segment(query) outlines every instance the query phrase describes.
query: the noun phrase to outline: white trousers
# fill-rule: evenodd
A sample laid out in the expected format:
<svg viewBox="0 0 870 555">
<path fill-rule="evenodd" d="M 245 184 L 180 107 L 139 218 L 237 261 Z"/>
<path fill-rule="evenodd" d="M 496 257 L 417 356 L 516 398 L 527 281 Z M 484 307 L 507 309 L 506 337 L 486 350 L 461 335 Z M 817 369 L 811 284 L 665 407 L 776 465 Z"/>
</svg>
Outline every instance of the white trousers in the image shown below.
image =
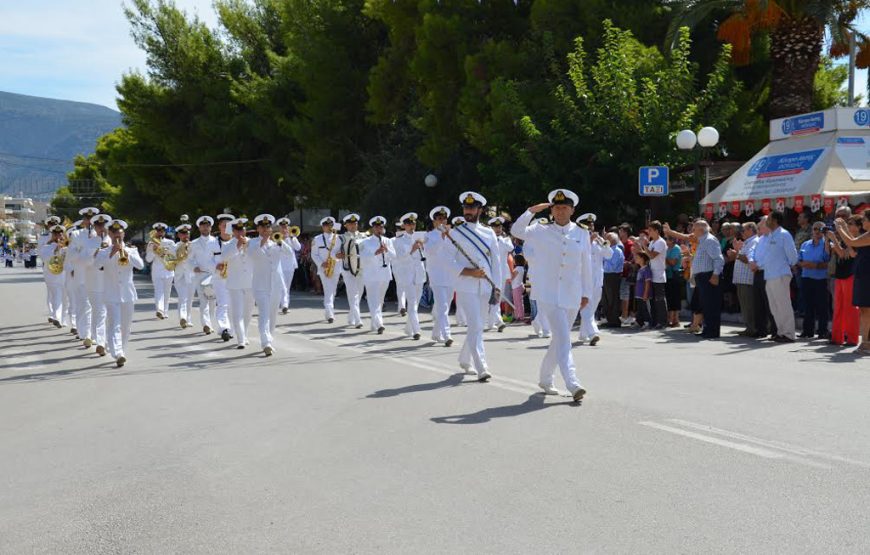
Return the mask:
<svg viewBox="0 0 870 555">
<path fill-rule="evenodd" d="M 794 314 L 790 296 L 790 284 L 792 277 L 788 275 L 766 281 L 766 291 L 771 312 L 775 321 L 778 335 L 784 336 L 794 340 L 796 337 L 796 332 Z"/>
<path fill-rule="evenodd" d="M 406 302 L 407 316 L 405 328 L 405 334 L 410 336 L 421 333 L 418 313 L 419 303 L 422 293 L 423 284 L 407 283 L 399 284 L 397 281 L 397 291 L 400 296 L 405 298 Z"/>
<path fill-rule="evenodd" d="M 455 317 L 457 326 L 467 326 L 467 317 L 465 313 L 465 308 L 458 303 L 458 298 L 457 296 L 456 310 L 454 315 Z M 490 309 L 487 305 L 487 311 Z"/>
<path fill-rule="evenodd" d="M 281 300 L 270 290 L 254 290 L 253 295 L 258 311 L 258 326 L 260 337 L 261 348 L 272 347 L 272 332 L 274 329 L 274 323 L 277 318 L 278 301 Z"/>
<path fill-rule="evenodd" d="M 579 335 L 580 339 L 587 340 L 600 333 L 600 330 L 596 322 L 595 313 L 602 296 L 602 287 L 593 287 L 592 296 L 585 308 L 581 309 L 581 325 Z"/>
<path fill-rule="evenodd" d="M 536 303 L 538 307 L 535 319 L 531 322 L 533 326 L 534 331 L 539 334 L 542 333 L 545 335 L 551 335 L 551 328 L 546 316 L 540 308 L 540 304 Z"/>
<path fill-rule="evenodd" d="M 86 286 L 82 284 L 76 284 L 75 288 L 76 306 L 76 321 L 78 334 L 81 340 L 89 336 L 91 327 L 91 306 L 88 298 L 88 294 Z"/>
<path fill-rule="evenodd" d="M 90 306 L 90 326 L 88 331 L 86 337 L 94 341 L 99 346 L 106 346 L 106 321 L 107 315 L 103 291 L 88 291 L 88 299 Z"/>
<path fill-rule="evenodd" d="M 483 340 L 484 321 L 490 309 L 488 304 L 489 294 L 481 295 L 477 293 L 457 292 L 457 307 L 462 306 L 467 320 L 467 334 L 459 355 L 459 365 L 464 368 L 474 368 L 480 376 L 487 368 Z"/>
<path fill-rule="evenodd" d="M 290 290 L 293 280 L 294 275 L 296 270 L 294 269 L 289 271 L 283 271 L 284 287 L 280 304 L 280 308 L 289 308 L 290 304 Z"/>
<path fill-rule="evenodd" d="M 199 301 L 200 317 L 200 323 L 202 327 L 208 326 L 208 327 L 212 328 L 212 315 L 214 315 L 216 310 L 216 299 L 207 300 L 201 283 L 196 283 L 195 290 Z M 216 280 L 213 277 L 212 281 L 213 287 Z"/>
<path fill-rule="evenodd" d="M 107 346 L 110 356 L 116 359 L 121 356 L 126 356 L 125 353 L 130 335 L 135 304 L 134 302 L 110 302 L 106 304 L 109 335 Z"/>
<path fill-rule="evenodd" d="M 154 296 L 155 310 L 165 315 L 169 315 L 169 309 L 173 279 L 173 277 L 159 278 L 152 277 L 152 281 L 154 288 Z"/>
<path fill-rule="evenodd" d="M 63 318 L 64 306 L 64 283 L 50 285 L 46 284 L 47 289 L 48 309 L 49 317 L 59 322 L 61 322 Z"/>
<path fill-rule="evenodd" d="M 446 286 L 431 286 L 433 293 L 434 301 L 434 305 L 432 309 L 433 323 L 432 339 L 437 342 L 445 341 L 451 337 L 451 333 L 449 317 L 449 309 L 452 299 L 454 291 L 452 287 Z"/>
<path fill-rule="evenodd" d="M 407 306 L 407 290 L 403 288 L 400 288 L 397 280 L 397 290 L 396 288 L 397 296 L 397 311 L 401 312 L 400 311 Z"/>
<path fill-rule="evenodd" d="M 552 337 L 550 344 L 540 368 L 540 383 L 546 385 L 552 385 L 557 365 L 560 370 L 566 386 L 572 394 L 581 385 L 576 375 L 576 371 L 572 353 L 570 332 L 577 314 L 577 309 L 566 309 L 550 304 L 537 301 L 537 309 L 539 315 L 543 313 L 552 330 Z"/>
<path fill-rule="evenodd" d="M 383 327 L 383 310 L 384 298 L 390 282 L 380 282 L 366 282 L 365 287 L 368 307 L 371 319 L 371 330 L 376 331 L 378 328 Z"/>
<path fill-rule="evenodd" d="M 179 318 L 191 323 L 192 318 L 194 287 L 193 283 L 182 280 L 183 281 L 175 281 L 175 286 L 178 298 Z"/>
<path fill-rule="evenodd" d="M 247 332 L 253 312 L 254 299 L 253 294 L 251 289 L 231 289 L 227 291 L 230 299 L 229 314 L 232 325 L 233 333 L 238 345 L 248 345 Z"/>
<path fill-rule="evenodd" d="M 225 330 L 230 330 L 231 326 L 229 316 L 229 292 L 226 284 L 226 280 L 214 278 L 213 283 L 216 298 L 215 301 L 215 312 L 217 327 L 217 331 L 221 333 Z"/>
<path fill-rule="evenodd" d="M 340 276 L 340 272 L 334 272 L 332 278 L 328 278 L 321 272 L 317 273 L 320 277 L 323 289 L 324 301 L 323 301 L 326 319 L 334 318 L 334 304 L 338 282 Z"/>
<path fill-rule="evenodd" d="M 498 302 L 494 305 L 490 305 L 487 319 L 485 329 L 490 329 L 494 327 L 503 324 L 501 306 L 501 302 Z M 508 291 L 504 296 L 509 296 L 511 289 L 509 288 L 505 289 L 505 284 L 502 284 L 502 291 Z M 499 301 L 502 299 L 499 296 Z"/>
<path fill-rule="evenodd" d="M 348 320 L 348 324 L 352 326 L 361 325 L 362 321 L 360 311 L 360 304 L 365 285 L 362 279 L 361 275 L 354 276 L 349 273 L 343 271 L 341 275 L 344 282 L 349 306 Z"/>
<path fill-rule="evenodd" d="M 77 291 L 76 286 L 72 279 L 68 278 L 64 285 L 65 300 L 63 310 L 63 324 L 68 325 L 72 328 L 76 328 L 76 320 L 78 305 L 76 293 Z"/>
</svg>

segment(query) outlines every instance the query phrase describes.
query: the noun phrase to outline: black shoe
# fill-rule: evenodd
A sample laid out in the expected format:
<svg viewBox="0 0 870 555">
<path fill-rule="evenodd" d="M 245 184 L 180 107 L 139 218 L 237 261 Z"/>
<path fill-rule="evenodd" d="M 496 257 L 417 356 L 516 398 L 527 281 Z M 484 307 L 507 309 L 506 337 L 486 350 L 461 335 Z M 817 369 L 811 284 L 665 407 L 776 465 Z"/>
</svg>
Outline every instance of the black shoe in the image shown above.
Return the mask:
<svg viewBox="0 0 870 555">
<path fill-rule="evenodd" d="M 445 347 L 449 347 L 452 346 L 453 342 L 453 340 L 454 339 L 450 338 L 445 341 Z"/>
<path fill-rule="evenodd" d="M 330 325 L 331 324 L 334 322 L 334 318 L 328 318 L 327 321 Z"/>
<path fill-rule="evenodd" d="M 377 334 L 380 335 L 385 331 L 385 328 L 382 326 L 377 329 Z"/>
<path fill-rule="evenodd" d="M 228 342 L 231 338 L 232 337 L 229 332 L 228 330 L 223 330 L 221 333 L 221 337 L 224 342 Z"/>
<path fill-rule="evenodd" d="M 355 329 L 361 329 L 363 326 L 363 324 L 357 324 L 355 327 Z"/>
<path fill-rule="evenodd" d="M 818 339 L 826 340 L 830 340 L 831 338 L 831 334 L 828 332 L 823 332 L 818 334 Z"/>
<path fill-rule="evenodd" d="M 287 307 L 283 307 L 282 310 L 282 314 L 286 315 L 288 313 L 288 309 Z"/>
<path fill-rule="evenodd" d="M 813 334 L 812 333 L 802 332 L 798 337 L 803 339 L 812 338 L 813 336 Z"/>
<path fill-rule="evenodd" d="M 779 343 L 793 343 L 796 341 L 792 339 L 784 336 L 777 336 L 775 337 L 774 337 L 773 341 Z"/>
<path fill-rule="evenodd" d="M 506 326 L 504 323 L 502 323 L 498 326 L 497 331 L 497 332 L 502 333 Z"/>
<path fill-rule="evenodd" d="M 420 335 L 419 333 L 415 333 L 414 335 L 413 333 L 413 340 L 418 340 L 420 339 Z"/>
<path fill-rule="evenodd" d="M 236 349 L 239 350 L 243 349 L 246 347 L 243 345 L 237 345 Z"/>
<path fill-rule="evenodd" d="M 402 308 L 400 311 L 400 316 L 405 317 L 407 313 L 406 309 Z"/>
</svg>

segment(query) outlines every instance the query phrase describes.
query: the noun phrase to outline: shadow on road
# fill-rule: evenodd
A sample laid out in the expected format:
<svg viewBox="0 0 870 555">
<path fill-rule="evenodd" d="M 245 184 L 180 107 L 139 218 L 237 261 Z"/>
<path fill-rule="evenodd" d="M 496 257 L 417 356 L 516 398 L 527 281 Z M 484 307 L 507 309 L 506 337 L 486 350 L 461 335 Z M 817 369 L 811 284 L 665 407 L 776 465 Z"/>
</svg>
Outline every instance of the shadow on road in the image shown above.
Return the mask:
<svg viewBox="0 0 870 555">
<path fill-rule="evenodd" d="M 415 384 L 399 388 L 389 389 L 382 389 L 366 396 L 369 399 L 394 397 L 405 394 L 439 390 L 458 386 L 462 384 L 464 379 L 464 374 L 453 374 L 443 380 L 435 382 L 419 384 Z"/>
<path fill-rule="evenodd" d="M 524 403 L 517 405 L 509 405 L 487 408 L 477 412 L 473 413 L 439 417 L 434 417 L 430 419 L 432 422 L 440 424 L 480 424 L 489 422 L 494 419 L 519 416 L 548 408 L 560 406 L 578 406 L 573 401 L 569 401 L 550 403 L 545 402 L 546 396 L 539 393 L 531 394 Z"/>
</svg>

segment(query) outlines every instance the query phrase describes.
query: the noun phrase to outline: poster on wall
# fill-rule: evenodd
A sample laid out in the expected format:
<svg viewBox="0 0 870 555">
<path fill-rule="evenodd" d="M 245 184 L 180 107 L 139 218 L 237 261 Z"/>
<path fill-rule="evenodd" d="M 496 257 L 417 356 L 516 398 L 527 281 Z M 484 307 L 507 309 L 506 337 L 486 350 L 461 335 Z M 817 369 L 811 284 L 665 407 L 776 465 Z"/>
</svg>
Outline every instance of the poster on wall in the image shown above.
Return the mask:
<svg viewBox="0 0 870 555">
<path fill-rule="evenodd" d="M 836 149 L 837 157 L 840 159 L 852 180 L 870 180 L 870 146 L 870 137 L 856 136 L 842 136 L 837 138 Z"/>
<path fill-rule="evenodd" d="M 822 201 L 821 199 L 821 195 L 817 194 L 811 196 L 811 212 L 816 213 L 821 209 L 821 205 Z"/>
<path fill-rule="evenodd" d="M 752 200 L 747 200 L 744 204 L 744 213 L 746 217 L 750 217 L 754 214 L 755 210 L 755 202 Z"/>
<path fill-rule="evenodd" d="M 727 216 L 728 208 L 728 204 L 723 202 L 724 203 L 719 203 L 718 208 L 718 217 L 720 220 L 725 218 Z"/>
<path fill-rule="evenodd" d="M 785 207 L 786 199 L 781 197 L 775 200 L 774 209 L 782 213 L 785 211 Z"/>
</svg>

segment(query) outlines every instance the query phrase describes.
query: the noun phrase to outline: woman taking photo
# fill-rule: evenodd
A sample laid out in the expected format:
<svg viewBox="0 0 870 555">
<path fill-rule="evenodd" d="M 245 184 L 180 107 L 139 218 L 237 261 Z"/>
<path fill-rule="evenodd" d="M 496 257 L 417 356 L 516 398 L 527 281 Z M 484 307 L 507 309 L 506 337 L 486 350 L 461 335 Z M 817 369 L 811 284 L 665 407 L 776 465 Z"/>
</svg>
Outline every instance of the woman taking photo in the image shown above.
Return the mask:
<svg viewBox="0 0 870 555">
<path fill-rule="evenodd" d="M 865 210 L 863 215 L 853 217 L 855 225 L 852 230 L 859 230 L 857 224 L 861 224 L 861 234 L 856 236 L 851 233 L 848 225 L 843 219 L 839 218 L 835 221 L 836 230 L 846 246 L 854 249 L 856 253 L 853 269 L 853 296 L 852 303 L 860 308 L 860 333 L 862 341 L 855 353 L 866 355 L 870 353 L 870 312 L 870 219 L 870 210 Z"/>
</svg>

